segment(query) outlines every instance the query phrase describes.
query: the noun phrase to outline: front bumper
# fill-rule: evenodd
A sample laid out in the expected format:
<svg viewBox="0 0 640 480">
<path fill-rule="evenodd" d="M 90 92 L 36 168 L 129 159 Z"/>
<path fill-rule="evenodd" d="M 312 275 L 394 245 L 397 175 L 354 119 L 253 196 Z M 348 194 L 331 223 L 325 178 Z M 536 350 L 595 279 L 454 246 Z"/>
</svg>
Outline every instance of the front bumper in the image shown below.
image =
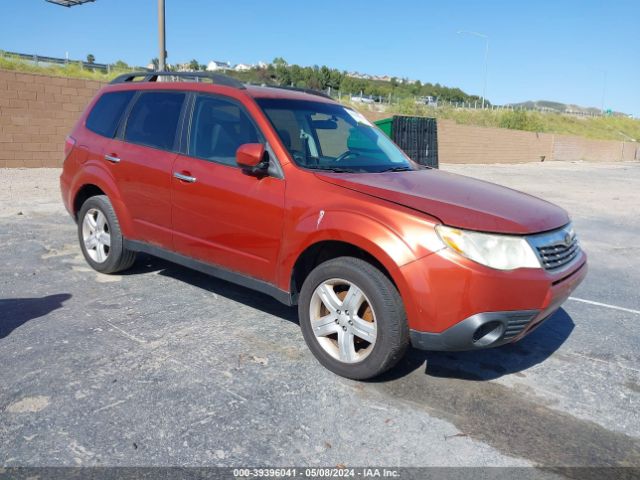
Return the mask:
<svg viewBox="0 0 640 480">
<path fill-rule="evenodd" d="M 530 331 L 529 327 L 534 324 L 534 320 L 541 314 L 538 310 L 526 310 L 522 311 L 487 312 L 474 315 L 439 333 L 422 332 L 414 330 L 409 331 L 412 345 L 417 349 L 440 351 L 461 351 L 494 347 L 510 343 L 523 336 Z M 553 312 L 535 323 L 537 327 L 554 313 Z"/>
<path fill-rule="evenodd" d="M 427 350 L 454 351 L 471 350 L 495 347 L 521 339 L 554 314 L 585 277 L 587 272 L 586 255 L 582 251 L 571 267 L 562 272 L 551 273 L 541 269 L 524 269 L 508 272 L 498 272 L 442 252 L 441 256 L 436 253 L 404 269 L 413 291 L 408 309 L 411 343 L 416 348 Z"/>
</svg>

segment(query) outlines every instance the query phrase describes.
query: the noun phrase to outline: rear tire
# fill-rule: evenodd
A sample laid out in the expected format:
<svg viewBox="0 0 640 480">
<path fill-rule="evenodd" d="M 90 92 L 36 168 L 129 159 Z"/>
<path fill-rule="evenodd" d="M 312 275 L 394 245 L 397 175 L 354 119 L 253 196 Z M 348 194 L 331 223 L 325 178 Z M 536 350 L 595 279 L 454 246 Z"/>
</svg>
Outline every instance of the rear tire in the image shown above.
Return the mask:
<svg viewBox="0 0 640 480">
<path fill-rule="evenodd" d="M 110 201 L 105 194 L 91 197 L 84 202 L 78 214 L 78 237 L 82 252 L 87 262 L 96 271 L 107 274 L 119 272 L 130 268 L 135 261 L 136 253 L 125 248 L 124 241 L 117 217 Z"/>
<path fill-rule="evenodd" d="M 302 333 L 309 348 L 321 364 L 338 375 L 357 380 L 369 379 L 381 374 L 391 368 L 403 357 L 409 344 L 409 331 L 403 303 L 397 290 L 388 277 L 375 267 L 363 260 L 351 257 L 339 257 L 320 264 L 306 278 L 301 289 L 298 308 Z"/>
</svg>

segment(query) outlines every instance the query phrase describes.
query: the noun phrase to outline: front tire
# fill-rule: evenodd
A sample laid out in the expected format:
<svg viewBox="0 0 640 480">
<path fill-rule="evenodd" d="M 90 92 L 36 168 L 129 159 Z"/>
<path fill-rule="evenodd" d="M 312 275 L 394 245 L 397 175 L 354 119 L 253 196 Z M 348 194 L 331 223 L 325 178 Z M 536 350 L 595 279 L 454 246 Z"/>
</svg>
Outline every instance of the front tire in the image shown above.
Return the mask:
<svg viewBox="0 0 640 480">
<path fill-rule="evenodd" d="M 340 257 L 320 264 L 308 275 L 301 289 L 298 309 L 302 333 L 309 348 L 321 364 L 336 374 L 352 379 L 363 380 L 377 376 L 394 366 L 403 356 L 409 344 L 409 334 L 405 311 L 400 295 L 391 281 L 381 271 L 361 259 L 350 257 Z"/>
<path fill-rule="evenodd" d="M 82 252 L 87 262 L 96 271 L 107 274 L 122 271 L 131 267 L 135 261 L 136 253 L 124 248 L 124 240 L 116 214 L 107 196 L 99 195 L 89 198 L 82 206 L 78 215 L 78 236 Z"/>
</svg>

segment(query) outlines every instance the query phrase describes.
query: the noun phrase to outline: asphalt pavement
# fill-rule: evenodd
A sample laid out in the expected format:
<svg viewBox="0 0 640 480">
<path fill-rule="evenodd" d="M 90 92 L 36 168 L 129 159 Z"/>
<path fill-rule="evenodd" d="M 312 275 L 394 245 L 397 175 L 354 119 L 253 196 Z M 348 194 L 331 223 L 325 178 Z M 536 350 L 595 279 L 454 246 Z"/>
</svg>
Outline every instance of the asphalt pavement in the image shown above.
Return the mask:
<svg viewBox="0 0 640 480">
<path fill-rule="evenodd" d="M 59 169 L 0 170 L 0 466 L 280 466 L 284 465 L 507 466 L 640 466 L 640 242 L 640 163 L 599 164 L 546 162 L 541 164 L 443 166 L 448 170 L 510 186 L 558 203 L 569 211 L 590 263 L 587 278 L 555 316 L 518 344 L 480 352 L 438 353 L 412 351 L 395 370 L 373 382 L 356 382 L 337 377 L 320 366 L 305 347 L 294 310 L 266 296 L 148 256 L 141 256 L 132 270 L 121 275 L 105 276 L 90 269 L 79 251 L 74 223 L 61 206 L 57 184 Z"/>
</svg>

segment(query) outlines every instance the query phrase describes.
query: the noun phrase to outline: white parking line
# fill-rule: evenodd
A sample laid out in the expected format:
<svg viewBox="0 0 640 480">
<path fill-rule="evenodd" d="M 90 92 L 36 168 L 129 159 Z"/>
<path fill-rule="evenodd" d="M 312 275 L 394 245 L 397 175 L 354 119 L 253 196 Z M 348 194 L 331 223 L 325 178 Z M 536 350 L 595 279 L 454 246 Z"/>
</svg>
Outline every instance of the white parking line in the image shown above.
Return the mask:
<svg viewBox="0 0 640 480">
<path fill-rule="evenodd" d="M 569 300 L 580 302 L 593 305 L 617 310 L 636 314 L 640 315 L 640 310 L 636 310 L 617 306 L 603 303 L 584 299 L 573 297 L 569 297 Z"/>
</svg>

